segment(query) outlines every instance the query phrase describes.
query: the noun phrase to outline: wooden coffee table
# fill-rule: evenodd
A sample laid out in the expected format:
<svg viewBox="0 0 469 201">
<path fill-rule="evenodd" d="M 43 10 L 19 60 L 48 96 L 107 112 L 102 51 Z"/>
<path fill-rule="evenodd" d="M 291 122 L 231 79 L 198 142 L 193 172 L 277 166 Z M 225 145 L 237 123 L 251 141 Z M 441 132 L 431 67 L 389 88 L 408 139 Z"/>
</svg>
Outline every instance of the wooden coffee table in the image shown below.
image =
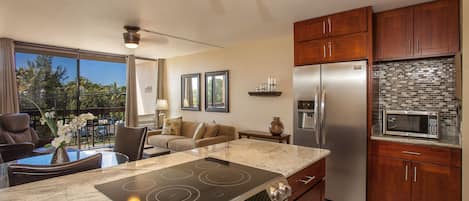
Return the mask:
<svg viewBox="0 0 469 201">
<path fill-rule="evenodd" d="M 244 137 L 248 138 L 248 139 L 252 137 L 254 138 L 258 138 L 271 140 L 275 140 L 279 142 L 280 143 L 287 142 L 285 143 L 290 144 L 290 134 L 282 134 L 278 136 L 273 136 L 271 133 L 267 132 L 251 130 L 244 130 L 238 132 L 239 136 L 240 139 Z"/>
</svg>

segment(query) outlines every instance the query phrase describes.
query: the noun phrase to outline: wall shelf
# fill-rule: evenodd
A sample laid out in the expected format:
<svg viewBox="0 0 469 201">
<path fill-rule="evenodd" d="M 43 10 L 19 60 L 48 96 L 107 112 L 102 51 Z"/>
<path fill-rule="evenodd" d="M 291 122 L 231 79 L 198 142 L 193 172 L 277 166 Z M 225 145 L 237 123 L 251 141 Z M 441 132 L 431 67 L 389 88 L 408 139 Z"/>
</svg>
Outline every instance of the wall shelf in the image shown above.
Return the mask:
<svg viewBox="0 0 469 201">
<path fill-rule="evenodd" d="M 251 96 L 255 96 L 272 97 L 276 97 L 281 95 L 283 93 L 279 91 L 266 91 L 260 92 L 252 91 L 254 92 L 249 92 L 247 93 Z"/>
</svg>

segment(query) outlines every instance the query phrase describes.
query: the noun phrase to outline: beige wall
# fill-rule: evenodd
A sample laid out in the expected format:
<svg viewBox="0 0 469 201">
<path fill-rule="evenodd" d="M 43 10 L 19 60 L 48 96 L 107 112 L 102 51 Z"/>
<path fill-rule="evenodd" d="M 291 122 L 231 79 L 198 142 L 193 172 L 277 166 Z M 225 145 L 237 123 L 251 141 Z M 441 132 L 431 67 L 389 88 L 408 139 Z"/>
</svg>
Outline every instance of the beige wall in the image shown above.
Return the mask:
<svg viewBox="0 0 469 201">
<path fill-rule="evenodd" d="M 279 116 L 284 124 L 287 132 L 291 134 L 293 117 L 292 111 L 293 99 L 292 81 L 293 63 L 293 37 L 291 35 L 283 37 L 253 42 L 252 43 L 186 56 L 171 58 L 167 60 L 165 76 L 167 86 L 166 93 L 170 106 L 170 116 L 182 115 L 185 120 L 208 122 L 216 121 L 217 123 L 233 125 L 239 129 L 250 129 L 263 130 L 267 131 L 268 127 L 274 116 Z M 219 70 L 230 70 L 230 113 L 222 113 L 204 112 L 204 72 L 216 71 Z M 202 94 L 202 112 L 180 111 L 180 75 L 190 73 L 202 73 Z M 259 84 L 266 81 L 269 75 L 279 78 L 279 87 L 283 94 L 279 97 L 252 97 L 248 95 L 248 91 L 254 90 Z"/>
<path fill-rule="evenodd" d="M 463 55 L 463 124 L 463 130 L 462 134 L 463 138 L 463 182 L 463 201 L 469 201 L 469 139 L 469 51 L 469 0 L 463 0 L 463 6 L 462 13 L 463 17 L 462 22 L 463 22 L 462 31 L 462 35 L 463 45 L 462 49 Z"/>
</svg>

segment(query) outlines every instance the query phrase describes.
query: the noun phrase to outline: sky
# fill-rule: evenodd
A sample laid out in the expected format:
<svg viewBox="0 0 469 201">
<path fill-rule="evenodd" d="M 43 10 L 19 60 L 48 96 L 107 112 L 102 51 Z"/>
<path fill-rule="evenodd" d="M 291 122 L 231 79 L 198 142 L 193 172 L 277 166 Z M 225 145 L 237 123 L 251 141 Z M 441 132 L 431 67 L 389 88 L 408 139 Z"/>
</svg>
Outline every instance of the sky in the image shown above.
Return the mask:
<svg viewBox="0 0 469 201">
<path fill-rule="evenodd" d="M 122 63 L 105 62 L 101 61 L 87 60 L 80 60 L 80 73 L 82 77 L 86 77 L 93 82 L 105 85 L 114 84 L 112 83 L 116 82 L 118 86 L 126 86 L 126 64 Z M 60 57 L 54 56 L 52 60 L 52 65 L 55 70 L 57 66 L 63 66 L 66 70 L 67 79 L 65 79 L 65 83 L 76 80 L 77 74 L 77 60 L 73 58 Z M 17 68 L 23 68 L 27 67 L 27 62 L 36 60 L 37 54 L 22 53 L 16 52 L 16 64 Z"/>
</svg>

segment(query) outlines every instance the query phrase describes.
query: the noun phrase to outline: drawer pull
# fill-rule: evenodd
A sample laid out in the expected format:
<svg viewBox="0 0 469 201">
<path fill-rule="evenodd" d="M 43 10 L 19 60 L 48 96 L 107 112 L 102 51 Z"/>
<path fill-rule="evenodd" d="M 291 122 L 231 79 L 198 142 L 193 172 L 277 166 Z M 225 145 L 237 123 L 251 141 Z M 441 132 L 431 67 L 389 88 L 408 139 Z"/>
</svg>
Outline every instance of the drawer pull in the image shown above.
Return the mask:
<svg viewBox="0 0 469 201">
<path fill-rule="evenodd" d="M 403 151 L 400 153 L 406 154 L 420 156 L 421 154 L 422 153 L 407 151 Z"/>
<path fill-rule="evenodd" d="M 307 184 L 308 184 L 315 179 L 315 176 L 304 176 L 308 179 L 304 180 L 302 179 L 300 180 L 297 181 L 300 182 L 306 185 Z"/>
</svg>

